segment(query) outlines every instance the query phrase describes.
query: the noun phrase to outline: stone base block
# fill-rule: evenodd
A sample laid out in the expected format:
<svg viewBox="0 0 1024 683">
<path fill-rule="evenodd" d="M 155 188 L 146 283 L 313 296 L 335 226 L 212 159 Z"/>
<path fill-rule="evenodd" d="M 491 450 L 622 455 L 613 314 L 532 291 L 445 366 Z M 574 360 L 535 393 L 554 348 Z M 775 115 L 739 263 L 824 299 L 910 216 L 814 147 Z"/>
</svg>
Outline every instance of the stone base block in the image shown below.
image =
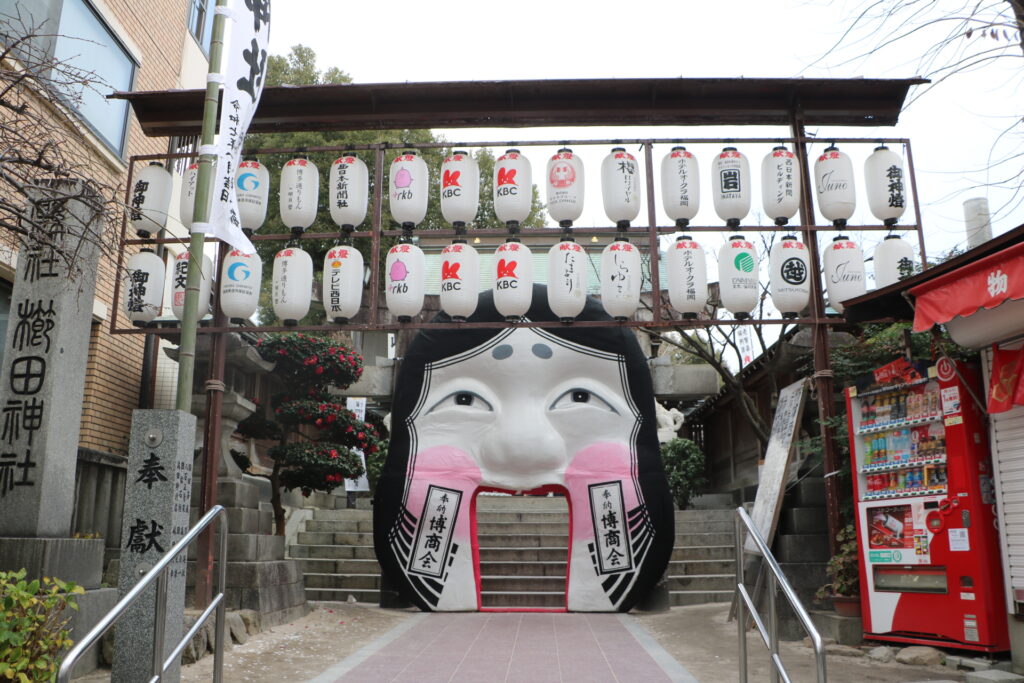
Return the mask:
<svg viewBox="0 0 1024 683">
<path fill-rule="evenodd" d="M 0 539 L 0 570 L 10 571 L 25 568 L 29 580 L 48 576 L 74 582 L 88 590 L 99 588 L 101 584 L 104 552 L 104 539 L 46 538 L 26 538 L 4 537 Z"/>
<path fill-rule="evenodd" d="M 823 508 L 825 504 L 825 494 L 824 477 L 806 477 L 786 492 L 785 503 L 787 507 L 812 507 Z"/>
<path fill-rule="evenodd" d="M 1024 681 L 1024 676 L 1004 671 L 996 670 L 988 670 L 984 671 L 968 673 L 965 678 L 965 683 L 1008 683 Z"/>
<path fill-rule="evenodd" d="M 294 583 L 302 580 L 302 574 L 297 562 L 290 560 L 274 560 L 259 562 L 228 562 L 227 571 L 227 588 L 259 588 L 265 586 L 274 586 Z M 195 562 L 188 562 L 187 586 L 193 587 L 195 583 Z M 216 562 L 214 568 L 215 573 L 217 569 Z"/>
<path fill-rule="evenodd" d="M 788 508 L 782 510 L 779 519 L 779 534 L 827 534 L 827 519 L 821 508 Z"/>
<path fill-rule="evenodd" d="M 283 624 L 291 622 L 308 614 L 310 610 L 308 603 L 304 602 L 302 604 L 282 609 L 275 612 L 268 613 L 261 615 L 261 622 L 264 629 L 274 628 Z"/>
<path fill-rule="evenodd" d="M 76 596 L 78 611 L 68 610 L 70 638 L 76 643 L 87 635 L 96 624 L 117 604 L 118 592 L 116 588 L 101 588 L 86 591 L 86 593 Z M 88 650 L 72 671 L 72 677 L 84 676 L 98 668 L 100 664 L 101 646 L 99 641 L 95 646 Z"/>
<path fill-rule="evenodd" d="M 258 509 L 261 498 L 261 491 L 259 486 L 254 482 L 246 480 L 220 479 L 217 483 L 217 493 L 216 497 L 217 503 L 229 508 L 241 508 Z"/>
<path fill-rule="evenodd" d="M 772 549 L 774 555 L 780 563 L 828 562 L 829 552 L 827 535 L 807 534 L 793 534 L 791 535 L 780 535 L 775 538 Z"/>
<path fill-rule="evenodd" d="M 863 640 L 863 625 L 861 617 L 846 617 L 830 611 L 815 611 L 809 612 L 812 620 L 822 637 L 832 639 L 839 644 L 853 646 L 860 645 Z"/>
</svg>

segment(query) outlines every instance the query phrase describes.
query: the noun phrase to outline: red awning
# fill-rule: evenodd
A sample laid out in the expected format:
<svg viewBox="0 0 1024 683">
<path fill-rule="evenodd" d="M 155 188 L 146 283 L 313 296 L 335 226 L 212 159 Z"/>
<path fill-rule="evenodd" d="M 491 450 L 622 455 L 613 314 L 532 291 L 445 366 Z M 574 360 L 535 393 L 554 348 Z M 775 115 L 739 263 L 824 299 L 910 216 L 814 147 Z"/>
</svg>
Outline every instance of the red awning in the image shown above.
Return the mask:
<svg viewBox="0 0 1024 683">
<path fill-rule="evenodd" d="M 983 308 L 992 309 L 1006 301 L 1024 298 L 1024 242 L 1011 247 L 908 290 L 915 300 L 914 332 L 929 330 L 934 324 L 945 323 L 958 316 L 968 316 Z"/>
</svg>

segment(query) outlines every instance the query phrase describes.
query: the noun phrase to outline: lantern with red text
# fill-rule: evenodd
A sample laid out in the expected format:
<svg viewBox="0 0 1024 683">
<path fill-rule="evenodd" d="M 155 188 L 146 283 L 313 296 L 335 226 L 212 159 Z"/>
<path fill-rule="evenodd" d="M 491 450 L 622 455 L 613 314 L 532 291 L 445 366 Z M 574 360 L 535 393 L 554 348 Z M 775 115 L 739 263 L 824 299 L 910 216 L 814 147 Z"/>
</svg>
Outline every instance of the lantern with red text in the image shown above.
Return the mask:
<svg viewBox="0 0 1024 683">
<path fill-rule="evenodd" d="M 877 147 L 865 161 L 865 184 L 869 207 L 874 216 L 889 226 L 895 225 L 906 209 L 906 196 L 904 182 L 903 158 L 884 145 Z"/>
<path fill-rule="evenodd" d="M 807 247 L 793 235 L 786 235 L 773 245 L 769 253 L 769 289 L 773 304 L 783 318 L 790 319 L 798 317 L 799 313 L 807 307 L 810 295 L 810 267 Z"/>
<path fill-rule="evenodd" d="M 441 251 L 441 261 L 440 306 L 454 321 L 466 320 L 476 310 L 479 294 L 480 257 L 477 250 L 463 240 L 456 240 Z"/>
<path fill-rule="evenodd" d="M 172 177 L 160 162 L 152 162 L 140 171 L 133 184 L 129 212 L 131 223 L 140 237 L 147 237 L 154 232 L 158 232 L 166 226 L 173 185 Z M 185 227 L 191 227 L 191 219 Z"/>
<path fill-rule="evenodd" d="M 163 260 L 150 249 L 146 248 L 131 256 L 126 265 L 127 283 L 125 301 L 126 314 L 134 326 L 145 326 L 161 313 L 165 281 L 165 265 Z"/>
<path fill-rule="evenodd" d="M 779 226 L 786 225 L 796 214 L 799 208 L 800 194 L 800 183 L 794 154 L 784 146 L 777 146 L 764 157 L 762 164 L 762 201 L 765 213 Z"/>
<path fill-rule="evenodd" d="M 364 260 L 362 254 L 352 244 L 337 244 L 327 251 L 324 260 L 322 280 L 322 298 L 327 318 L 332 322 L 342 324 L 346 323 L 358 313 L 361 305 L 364 273 Z"/>
<path fill-rule="evenodd" d="M 389 198 L 392 217 L 406 229 L 411 229 L 425 218 L 428 204 L 429 173 L 426 163 L 418 153 L 410 150 L 402 153 L 392 161 L 389 176 Z"/>
<path fill-rule="evenodd" d="M 621 147 L 616 147 L 603 159 L 601 171 L 603 205 L 606 215 L 621 230 L 629 228 L 630 224 L 639 214 L 641 206 L 640 179 L 639 166 L 635 157 Z"/>
<path fill-rule="evenodd" d="M 475 220 L 479 205 L 479 169 L 476 161 L 467 151 L 455 151 L 452 155 L 447 157 L 442 164 L 442 171 L 440 195 L 440 204 L 443 217 L 458 230 L 464 229 L 467 224 Z"/>
<path fill-rule="evenodd" d="M 228 253 L 223 262 L 220 284 L 220 305 L 223 312 L 233 323 L 240 324 L 254 315 L 258 306 L 261 286 L 263 265 L 258 253 L 246 254 L 234 249 Z"/>
<path fill-rule="evenodd" d="M 173 315 L 181 321 L 183 316 L 186 294 L 189 259 L 189 252 L 185 251 L 179 254 L 175 259 L 172 274 L 172 292 L 171 306 Z M 212 284 L 213 266 L 211 259 L 204 254 L 201 261 L 199 292 L 197 314 L 197 320 L 200 320 L 210 312 L 210 297 Z"/>
<path fill-rule="evenodd" d="M 266 166 L 254 159 L 246 159 L 240 163 L 236 176 L 236 194 L 239 213 L 240 224 L 243 230 L 256 231 L 260 229 L 265 222 L 269 200 L 270 179 L 269 170 Z"/>
<path fill-rule="evenodd" d="M 741 320 L 750 318 L 750 313 L 757 305 L 759 298 L 758 269 L 758 260 L 753 244 L 740 235 L 734 235 L 729 237 L 725 244 L 720 248 L 718 257 L 719 284 L 721 305 L 733 314 L 735 318 Z"/>
<path fill-rule="evenodd" d="M 823 273 L 826 283 L 829 303 L 834 310 L 841 313 L 845 310 L 841 302 L 863 295 L 866 291 L 864 258 L 861 248 L 846 236 L 837 236 L 825 249 L 823 259 Z"/>
<path fill-rule="evenodd" d="M 515 230 L 529 216 L 532 205 L 532 170 L 529 160 L 516 149 L 508 149 L 506 153 L 496 159 L 494 164 L 493 193 L 494 210 L 498 219 L 506 224 L 510 230 Z"/>
<path fill-rule="evenodd" d="M 289 245 L 275 254 L 272 277 L 272 302 L 274 314 L 288 326 L 295 326 L 308 313 L 311 301 L 313 278 L 313 265 L 311 256 L 301 248 Z"/>
<path fill-rule="evenodd" d="M 319 173 L 315 164 L 306 158 L 295 158 L 288 161 L 282 170 L 280 180 L 280 217 L 285 226 L 291 230 L 293 234 L 300 233 L 315 222 L 318 206 L 319 182 Z"/>
<path fill-rule="evenodd" d="M 751 204 L 751 177 L 747 158 L 734 147 L 726 147 L 714 159 L 712 165 L 712 181 L 713 199 L 716 213 L 731 228 L 738 227 L 742 219 L 748 214 Z"/>
<path fill-rule="evenodd" d="M 404 240 L 389 250 L 385 263 L 385 294 L 388 310 L 401 322 L 409 322 L 422 311 L 425 289 L 425 276 L 426 266 L 424 253 L 418 246 Z"/>
<path fill-rule="evenodd" d="M 876 287 L 880 289 L 913 275 L 915 268 L 913 246 L 896 235 L 887 235 L 881 244 L 876 247 L 873 258 Z"/>
<path fill-rule="evenodd" d="M 624 238 L 618 238 L 603 249 L 600 263 L 601 295 L 602 303 L 606 312 L 618 321 L 626 320 L 634 313 L 639 304 L 642 280 L 642 267 L 639 249 Z"/>
<path fill-rule="evenodd" d="M 568 148 L 563 148 L 551 157 L 547 165 L 547 203 L 549 215 L 564 228 L 568 228 L 581 216 L 584 206 L 585 175 L 582 160 Z"/>
<path fill-rule="evenodd" d="M 683 235 L 678 238 L 668 249 L 666 266 L 670 301 L 674 309 L 681 313 L 684 319 L 695 319 L 705 308 L 708 296 L 706 256 L 704 250 L 691 236 Z"/>
<path fill-rule="evenodd" d="M 851 158 L 833 145 L 824 150 L 815 163 L 814 178 L 819 210 L 823 216 L 837 227 L 845 226 L 848 219 L 853 215 L 856 205 L 855 183 Z"/>
<path fill-rule="evenodd" d="M 684 228 L 698 214 L 700 200 L 700 185 L 698 165 L 694 155 L 681 146 L 675 146 L 663 159 L 661 165 L 661 192 L 663 206 L 668 217 L 674 221 L 677 227 Z"/>
<path fill-rule="evenodd" d="M 187 168 L 182 177 L 182 183 L 179 204 L 179 216 L 182 224 L 187 230 L 191 230 L 194 213 L 195 198 L 197 186 L 198 172 L 198 163 L 192 163 Z"/>
<path fill-rule="evenodd" d="M 583 311 L 586 301 L 586 269 L 589 264 L 584 249 L 571 238 L 566 238 L 552 246 L 548 253 L 547 297 L 550 309 L 563 322 L 570 322 Z"/>
<path fill-rule="evenodd" d="M 494 255 L 495 265 L 495 278 L 493 297 L 496 310 L 509 321 L 516 321 L 528 311 L 532 302 L 533 272 L 532 253 L 526 245 L 516 240 L 509 240 L 497 247 Z"/>
<path fill-rule="evenodd" d="M 328 190 L 328 200 L 332 219 L 344 232 L 350 232 L 364 221 L 367 213 L 369 185 L 368 171 L 364 162 L 352 153 L 339 156 L 332 164 L 329 175 Z"/>
</svg>

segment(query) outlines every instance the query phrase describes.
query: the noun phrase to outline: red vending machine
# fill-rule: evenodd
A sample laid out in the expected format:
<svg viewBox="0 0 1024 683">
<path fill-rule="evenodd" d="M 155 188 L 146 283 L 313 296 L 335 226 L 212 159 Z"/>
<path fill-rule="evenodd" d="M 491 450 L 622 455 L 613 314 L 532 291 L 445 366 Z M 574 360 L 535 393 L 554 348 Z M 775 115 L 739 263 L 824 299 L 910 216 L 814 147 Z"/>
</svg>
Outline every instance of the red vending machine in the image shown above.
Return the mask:
<svg viewBox="0 0 1024 683">
<path fill-rule="evenodd" d="M 913 364 L 901 359 L 881 368 L 846 391 L 846 397 L 860 559 L 862 613 L 866 639 L 935 645 L 991 652 L 1009 650 L 993 483 L 983 412 L 970 394 L 985 400 L 973 368 L 944 358 L 934 367 Z"/>
</svg>

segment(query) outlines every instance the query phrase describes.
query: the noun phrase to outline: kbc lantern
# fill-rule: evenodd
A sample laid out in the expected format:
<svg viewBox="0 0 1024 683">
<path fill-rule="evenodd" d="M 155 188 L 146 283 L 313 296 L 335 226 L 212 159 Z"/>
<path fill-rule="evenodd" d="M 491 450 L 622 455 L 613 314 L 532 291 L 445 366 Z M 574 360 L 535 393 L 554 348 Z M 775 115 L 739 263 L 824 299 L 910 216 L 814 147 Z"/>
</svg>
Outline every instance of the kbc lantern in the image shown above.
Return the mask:
<svg viewBox="0 0 1024 683">
<path fill-rule="evenodd" d="M 441 251 L 441 274 L 440 303 L 441 309 L 456 321 L 466 320 L 476 309 L 480 289 L 479 285 L 480 259 L 477 250 L 464 240 L 456 240 Z"/>
<path fill-rule="evenodd" d="M 528 247 L 517 240 L 511 239 L 497 247 L 494 255 L 495 267 L 495 279 L 493 295 L 496 310 L 509 321 L 516 321 L 528 311 L 532 302 L 533 274 L 532 253 Z"/>
<path fill-rule="evenodd" d="M 493 182 L 493 200 L 495 215 L 511 229 L 516 229 L 529 215 L 532 205 L 532 172 L 529 160 L 516 149 L 510 149 L 495 160 Z"/>
</svg>

